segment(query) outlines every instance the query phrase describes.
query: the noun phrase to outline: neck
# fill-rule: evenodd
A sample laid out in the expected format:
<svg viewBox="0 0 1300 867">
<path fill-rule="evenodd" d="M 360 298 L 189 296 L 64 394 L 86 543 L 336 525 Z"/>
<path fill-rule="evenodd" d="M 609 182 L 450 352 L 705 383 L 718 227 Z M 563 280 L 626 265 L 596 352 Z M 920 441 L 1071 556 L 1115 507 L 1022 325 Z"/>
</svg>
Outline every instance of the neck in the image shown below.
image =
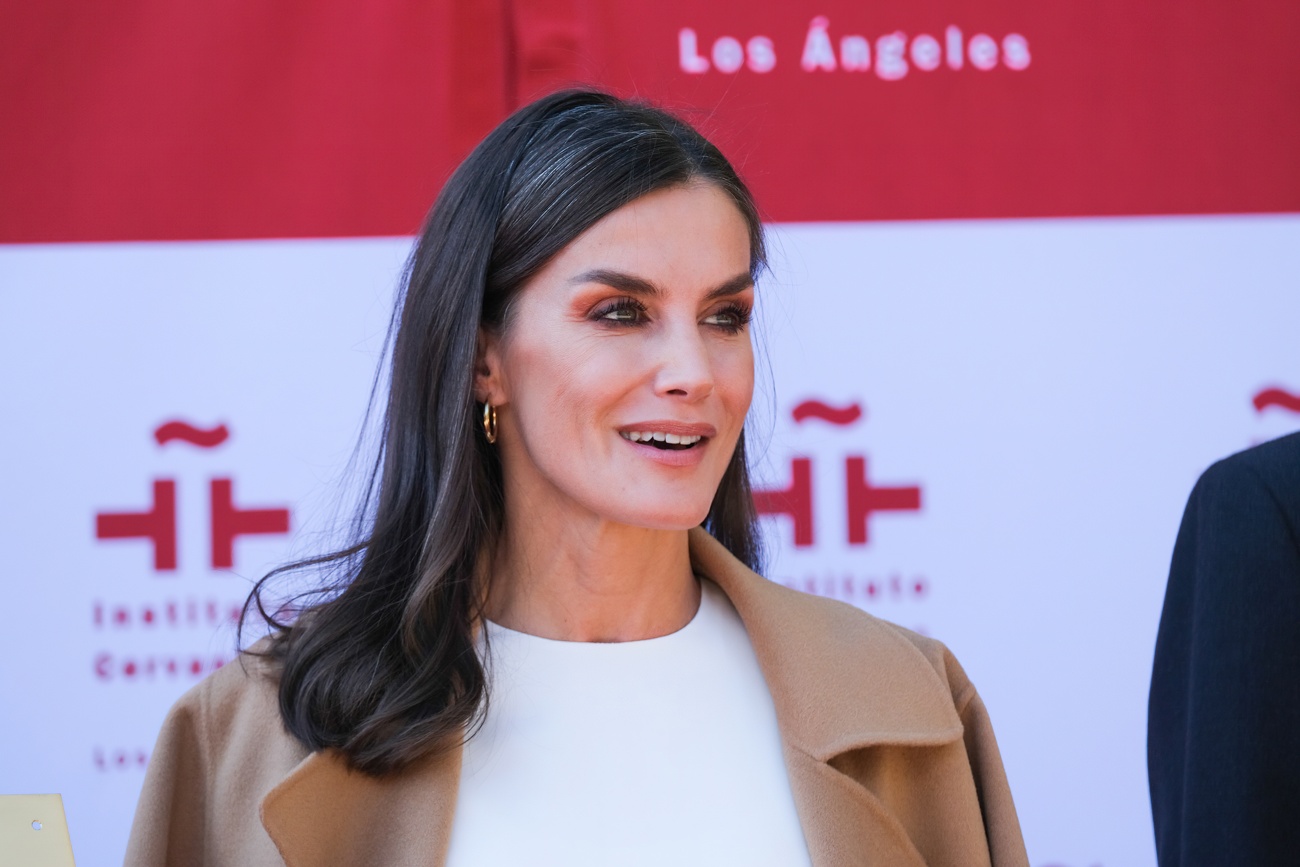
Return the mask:
<svg viewBox="0 0 1300 867">
<path fill-rule="evenodd" d="M 671 634 L 687 624 L 698 609 L 701 592 L 690 565 L 686 530 L 655 530 L 612 523 L 593 517 L 588 520 L 558 520 L 537 514 L 513 515 L 507 503 L 507 527 L 492 563 L 486 615 L 493 621 L 513 630 L 556 640 L 592 642 L 616 642 L 640 640 Z"/>
</svg>

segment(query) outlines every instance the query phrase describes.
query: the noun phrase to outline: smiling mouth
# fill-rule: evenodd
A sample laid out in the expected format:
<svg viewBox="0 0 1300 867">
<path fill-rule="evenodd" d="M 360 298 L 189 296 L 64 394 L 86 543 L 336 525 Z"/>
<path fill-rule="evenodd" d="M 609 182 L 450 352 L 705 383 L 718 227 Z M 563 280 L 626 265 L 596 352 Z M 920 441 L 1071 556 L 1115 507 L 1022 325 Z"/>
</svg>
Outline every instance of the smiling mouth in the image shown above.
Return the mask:
<svg viewBox="0 0 1300 867">
<path fill-rule="evenodd" d="M 637 431 L 620 433 L 623 438 L 633 442 L 645 444 L 663 450 L 688 450 L 698 445 L 708 438 L 696 435 L 680 435 L 671 433 L 652 431 L 643 432 Z"/>
</svg>

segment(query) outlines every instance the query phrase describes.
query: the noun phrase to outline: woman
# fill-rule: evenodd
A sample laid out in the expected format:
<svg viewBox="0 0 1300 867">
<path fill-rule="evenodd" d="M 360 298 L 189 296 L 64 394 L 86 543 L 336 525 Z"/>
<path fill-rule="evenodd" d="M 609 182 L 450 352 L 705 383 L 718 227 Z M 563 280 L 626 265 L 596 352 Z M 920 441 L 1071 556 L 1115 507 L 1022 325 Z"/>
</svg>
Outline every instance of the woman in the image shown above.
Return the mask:
<svg viewBox="0 0 1300 867">
<path fill-rule="evenodd" d="M 754 380 L 747 323 L 763 255 L 762 229 L 748 191 L 716 148 L 674 117 L 600 93 L 568 91 L 525 107 L 492 132 L 457 171 L 436 202 L 411 259 L 397 326 L 382 454 L 358 545 L 325 559 L 343 576 L 332 592 L 253 650 L 184 696 L 167 720 L 149 769 L 126 860 L 131 864 L 953 864 L 1027 864 L 1017 821 L 987 716 L 975 691 L 945 647 L 836 602 L 799 594 L 762 579 L 742 431 Z"/>
</svg>

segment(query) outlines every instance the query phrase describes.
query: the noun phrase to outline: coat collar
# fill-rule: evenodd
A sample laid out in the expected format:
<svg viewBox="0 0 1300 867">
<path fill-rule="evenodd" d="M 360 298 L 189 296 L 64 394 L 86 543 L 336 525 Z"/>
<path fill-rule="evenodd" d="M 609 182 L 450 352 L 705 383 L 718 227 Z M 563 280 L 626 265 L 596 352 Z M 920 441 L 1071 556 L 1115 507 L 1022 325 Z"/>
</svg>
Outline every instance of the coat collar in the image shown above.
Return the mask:
<svg viewBox="0 0 1300 867">
<path fill-rule="evenodd" d="M 743 621 L 775 703 L 779 723 L 786 742 L 823 762 L 850 750 L 881 744 L 936 745 L 953 741 L 963 732 L 950 692 L 929 660 L 897 630 L 851 606 L 791 590 L 749 570 L 701 528 L 691 532 L 691 557 L 698 573 L 710 578 L 723 589 Z"/>
<path fill-rule="evenodd" d="M 262 800 L 261 821 L 288 867 L 327 867 L 364 864 L 405 865 L 433 865 L 445 862 L 461 767 L 461 751 L 457 748 L 420 763 L 393 777 L 380 780 L 350 769 L 340 754 L 332 750 L 311 753 Z"/>
<path fill-rule="evenodd" d="M 727 595 L 743 621 L 774 701 L 791 785 L 814 865 L 842 863 L 845 853 L 887 852 L 892 864 L 915 853 L 900 826 L 867 790 L 835 769 L 830 761 L 846 752 L 879 745 L 930 746 L 954 742 L 963 732 L 948 689 L 927 657 L 895 629 L 848 606 L 789 590 L 750 571 L 701 528 L 690 533 L 691 559 L 697 573 L 713 580 Z M 438 865 L 445 861 L 460 774 L 461 750 L 456 748 L 381 781 L 351 770 L 336 751 L 312 752 L 261 801 L 262 822 L 289 867 L 317 867 L 362 863 Z"/>
</svg>

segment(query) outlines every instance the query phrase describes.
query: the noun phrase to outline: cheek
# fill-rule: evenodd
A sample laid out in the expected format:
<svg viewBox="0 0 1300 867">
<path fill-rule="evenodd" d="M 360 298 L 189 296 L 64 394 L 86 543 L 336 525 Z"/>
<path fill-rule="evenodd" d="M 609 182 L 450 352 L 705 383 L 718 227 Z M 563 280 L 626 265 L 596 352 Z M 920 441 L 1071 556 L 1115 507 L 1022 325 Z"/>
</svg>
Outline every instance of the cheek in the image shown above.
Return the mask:
<svg viewBox="0 0 1300 867">
<path fill-rule="evenodd" d="M 535 439 L 534 434 L 542 434 L 549 441 L 569 440 L 585 427 L 584 422 L 599 413 L 611 389 L 609 370 L 618 368 L 608 359 L 602 357 L 598 345 L 565 335 L 556 339 L 531 339 L 512 346 L 506 358 L 507 394 L 525 439 Z"/>
<path fill-rule="evenodd" d="M 752 345 L 746 341 L 734 347 L 728 347 L 728 351 L 716 354 L 714 363 L 715 377 L 715 389 L 728 409 L 743 416 L 747 411 L 751 402 L 754 388 L 754 359 Z"/>
</svg>

